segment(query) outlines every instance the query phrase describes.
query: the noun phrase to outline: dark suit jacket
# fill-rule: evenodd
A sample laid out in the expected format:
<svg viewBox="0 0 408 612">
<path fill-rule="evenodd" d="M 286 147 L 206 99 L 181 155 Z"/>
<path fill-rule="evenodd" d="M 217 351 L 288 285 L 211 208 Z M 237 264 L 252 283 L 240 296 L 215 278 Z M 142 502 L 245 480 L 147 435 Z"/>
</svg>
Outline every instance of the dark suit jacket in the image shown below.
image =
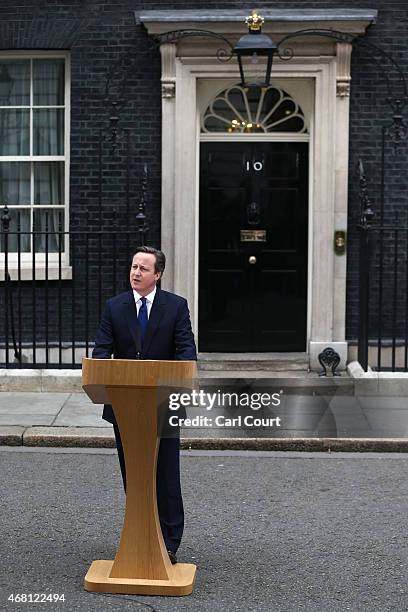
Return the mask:
<svg viewBox="0 0 408 612">
<path fill-rule="evenodd" d="M 92 354 L 92 358 L 107 359 L 112 357 L 120 359 L 191 360 L 197 360 L 196 348 L 192 331 L 187 301 L 179 296 L 157 288 L 156 294 L 150 313 L 146 335 L 142 347 L 140 337 L 140 329 L 137 317 L 137 311 L 132 289 L 108 300 L 101 321 L 95 340 L 95 346 Z M 111 406 L 104 406 L 103 418 L 112 423 L 114 419 Z"/>
</svg>

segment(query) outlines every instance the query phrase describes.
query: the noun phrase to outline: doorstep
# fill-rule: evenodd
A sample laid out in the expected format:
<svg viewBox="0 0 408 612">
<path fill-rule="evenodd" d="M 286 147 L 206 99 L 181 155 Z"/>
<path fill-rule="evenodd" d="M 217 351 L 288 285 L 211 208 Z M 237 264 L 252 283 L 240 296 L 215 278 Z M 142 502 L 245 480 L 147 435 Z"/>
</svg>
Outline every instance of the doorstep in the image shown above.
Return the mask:
<svg viewBox="0 0 408 612">
<path fill-rule="evenodd" d="M 273 352 L 263 353 L 198 353 L 198 369 L 203 372 L 212 371 L 249 371 L 280 372 L 300 371 L 307 373 L 309 369 L 309 357 L 307 353 L 303 352 Z"/>
</svg>

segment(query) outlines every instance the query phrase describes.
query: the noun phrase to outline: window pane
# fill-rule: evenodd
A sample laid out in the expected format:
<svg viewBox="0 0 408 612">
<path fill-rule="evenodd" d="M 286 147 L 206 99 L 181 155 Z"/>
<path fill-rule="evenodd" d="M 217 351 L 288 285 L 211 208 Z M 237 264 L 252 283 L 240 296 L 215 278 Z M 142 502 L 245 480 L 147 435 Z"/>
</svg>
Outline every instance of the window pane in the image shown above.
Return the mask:
<svg viewBox="0 0 408 612">
<path fill-rule="evenodd" d="M 29 60 L 3 60 L 0 61 L 0 106 L 18 106 L 30 104 L 30 64 Z"/>
<path fill-rule="evenodd" d="M 34 106 L 42 105 L 49 106 L 64 105 L 64 81 L 65 77 L 64 70 L 64 60 L 53 59 L 47 60 L 33 60 L 33 102 Z"/>
<path fill-rule="evenodd" d="M 43 109 L 33 111 L 33 155 L 64 155 L 64 109 Z"/>
<path fill-rule="evenodd" d="M 9 209 L 10 221 L 9 232 L 7 238 L 7 250 L 9 253 L 22 252 L 30 252 L 30 210 L 25 210 Z M 4 233 L 0 232 L 0 252 L 5 252 L 5 248 L 6 238 Z M 18 236 L 17 233 L 18 226 L 20 230 L 20 234 Z"/>
<path fill-rule="evenodd" d="M 64 209 L 41 209 L 34 211 L 34 231 L 39 233 L 35 234 L 34 241 L 36 252 L 43 253 L 48 249 L 48 252 L 59 252 L 59 237 L 58 233 L 60 225 L 63 232 L 64 228 Z M 61 236 L 61 253 L 64 249 L 64 233 Z"/>
<path fill-rule="evenodd" d="M 64 205 L 64 162 L 34 162 L 34 204 L 41 205 Z"/>
<path fill-rule="evenodd" d="M 10 206 L 21 205 L 30 205 L 30 162 L 0 162 L 0 202 L 2 205 L 6 203 Z"/>
<path fill-rule="evenodd" d="M 30 155 L 29 140 L 29 125 L 30 117 L 29 110 L 16 110 L 0 109 L 0 155 Z"/>
</svg>

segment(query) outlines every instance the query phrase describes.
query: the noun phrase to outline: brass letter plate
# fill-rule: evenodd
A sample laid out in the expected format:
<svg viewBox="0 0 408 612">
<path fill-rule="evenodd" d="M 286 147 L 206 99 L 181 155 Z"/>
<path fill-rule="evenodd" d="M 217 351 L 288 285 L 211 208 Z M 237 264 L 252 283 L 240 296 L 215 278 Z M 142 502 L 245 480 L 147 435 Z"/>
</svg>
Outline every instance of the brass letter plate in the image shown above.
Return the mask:
<svg viewBox="0 0 408 612">
<path fill-rule="evenodd" d="M 240 241 L 243 242 L 265 242 L 266 240 L 266 230 L 240 230 Z"/>
</svg>

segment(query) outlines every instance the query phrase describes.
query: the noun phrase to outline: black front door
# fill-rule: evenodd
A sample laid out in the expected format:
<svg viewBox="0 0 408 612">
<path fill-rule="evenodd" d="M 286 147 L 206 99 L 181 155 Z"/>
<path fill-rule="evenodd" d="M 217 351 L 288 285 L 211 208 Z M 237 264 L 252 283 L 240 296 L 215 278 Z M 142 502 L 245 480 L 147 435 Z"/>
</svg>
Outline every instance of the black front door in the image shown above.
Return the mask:
<svg viewBox="0 0 408 612">
<path fill-rule="evenodd" d="M 201 143 L 199 306 L 199 350 L 204 351 L 238 352 L 259 351 L 306 351 L 307 293 L 308 180 L 308 143 L 290 143 L 230 142 L 230 143 Z"/>
</svg>

